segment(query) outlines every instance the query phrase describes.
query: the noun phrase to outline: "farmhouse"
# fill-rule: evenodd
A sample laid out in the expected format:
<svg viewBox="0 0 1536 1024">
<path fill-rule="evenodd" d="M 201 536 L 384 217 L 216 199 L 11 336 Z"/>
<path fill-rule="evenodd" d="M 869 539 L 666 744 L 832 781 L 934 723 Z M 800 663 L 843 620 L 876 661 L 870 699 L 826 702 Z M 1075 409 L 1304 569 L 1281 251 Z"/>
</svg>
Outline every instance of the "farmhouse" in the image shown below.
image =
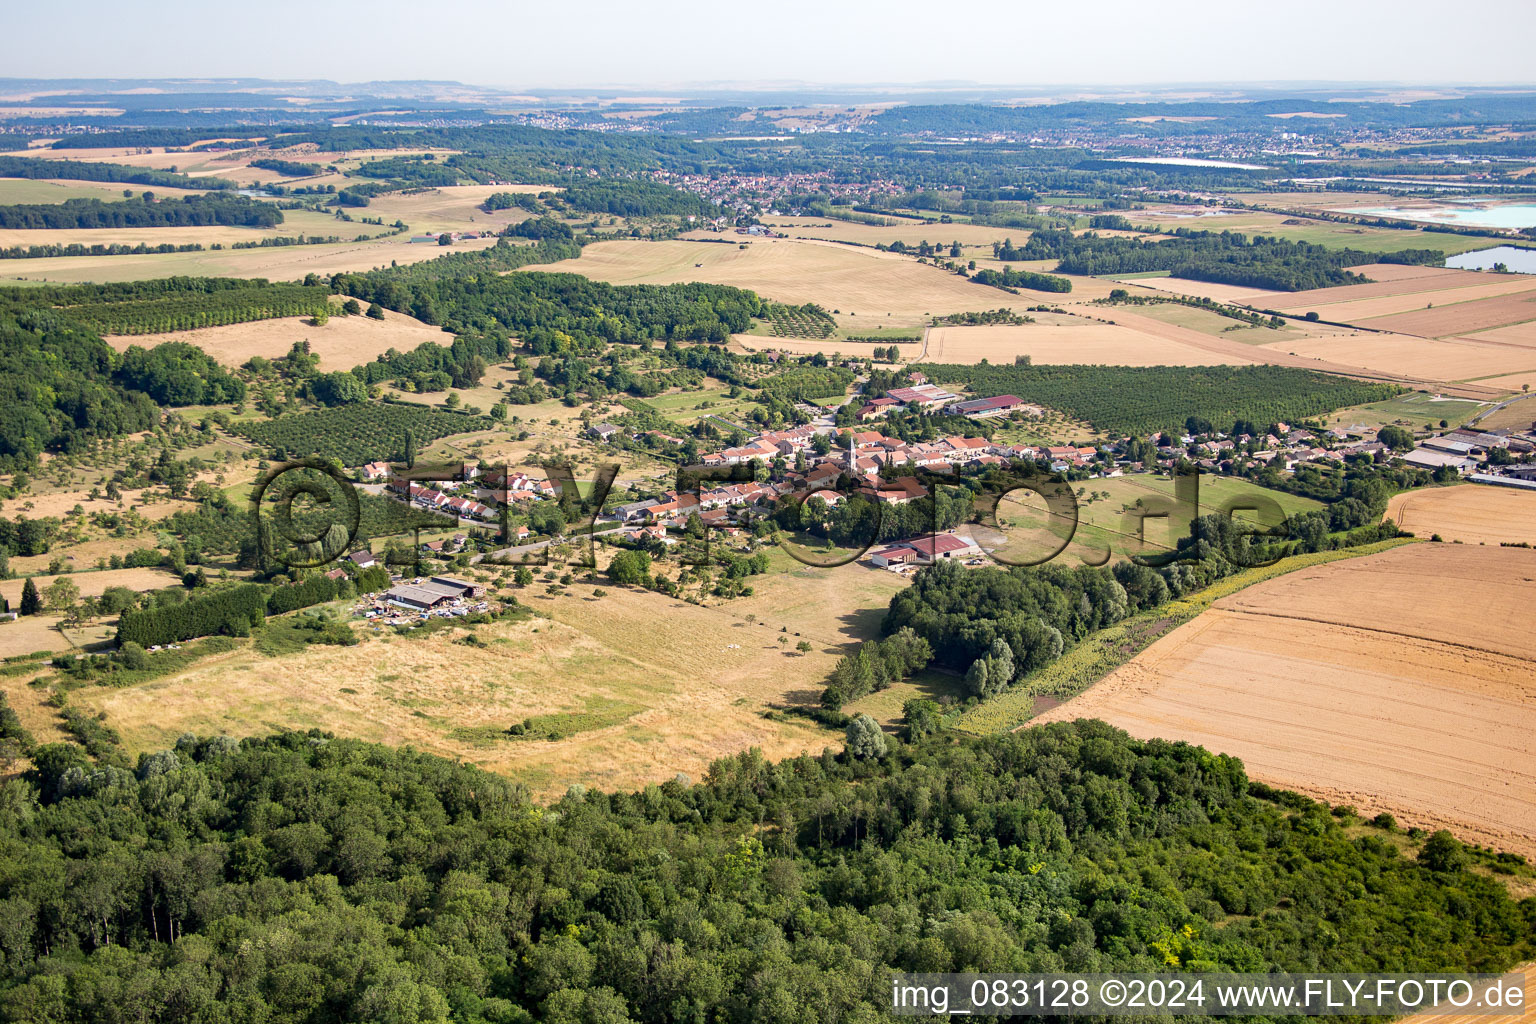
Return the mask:
<svg viewBox="0 0 1536 1024">
<path fill-rule="evenodd" d="M 362 476 L 365 481 L 373 481 L 389 477 L 391 470 L 390 463 L 380 461 L 366 464 L 361 469 Z"/>
<path fill-rule="evenodd" d="M 1484 446 L 1467 441 L 1453 439 L 1449 437 L 1436 437 L 1427 439 L 1421 442 L 1421 447 L 1460 456 L 1471 456 L 1478 452 L 1482 451 Z"/>
<path fill-rule="evenodd" d="M 857 417 L 861 422 L 887 415 L 893 409 L 901 404 L 898 400 L 887 396 L 873 399 L 858 410 Z"/>
<path fill-rule="evenodd" d="M 479 584 L 448 576 L 433 576 L 430 580 L 430 585 L 452 589 L 461 597 L 479 597 L 484 595 L 485 587 Z"/>
<path fill-rule="evenodd" d="M 970 557 L 980 553 L 980 549 L 969 539 L 950 534 L 941 534 L 936 536 L 923 537 L 884 549 L 871 555 L 870 560 L 876 567 L 887 568 L 895 566 L 917 564 L 928 564 L 939 559 L 962 558 Z"/>
<path fill-rule="evenodd" d="M 950 411 L 974 419 L 980 419 L 1007 415 L 1024 404 L 1022 400 L 1012 394 L 986 398 L 982 398 L 959 402 L 952 406 Z"/>
<path fill-rule="evenodd" d="M 1400 456 L 1402 460 L 1410 465 L 1431 470 L 1447 466 L 1466 473 L 1476 467 L 1477 463 L 1474 459 L 1468 457 L 1431 451 L 1420 448 Z"/>
<path fill-rule="evenodd" d="M 358 569 L 367 569 L 377 564 L 375 557 L 371 551 L 365 549 L 358 551 L 354 551 L 346 557 L 355 564 Z"/>
<path fill-rule="evenodd" d="M 592 436 L 604 441 L 609 440 L 619 432 L 619 428 L 613 424 L 604 422 L 596 424 L 589 428 L 588 433 Z"/>
<path fill-rule="evenodd" d="M 385 601 L 396 606 L 420 610 L 430 610 L 463 596 L 457 588 L 444 587 L 433 583 L 420 584 L 422 585 L 402 584 L 393 587 L 384 594 Z"/>
<path fill-rule="evenodd" d="M 891 389 L 887 396 L 905 405 L 927 408 L 937 408 L 958 400 L 959 396 L 929 384 L 919 384 L 913 387 Z"/>
</svg>

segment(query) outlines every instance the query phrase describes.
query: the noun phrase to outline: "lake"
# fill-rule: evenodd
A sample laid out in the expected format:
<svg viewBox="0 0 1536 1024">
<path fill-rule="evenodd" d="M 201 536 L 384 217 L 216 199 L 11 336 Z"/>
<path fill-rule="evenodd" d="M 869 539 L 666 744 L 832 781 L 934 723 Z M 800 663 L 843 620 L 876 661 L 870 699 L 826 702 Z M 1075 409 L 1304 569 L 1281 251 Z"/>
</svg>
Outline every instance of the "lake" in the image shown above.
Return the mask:
<svg viewBox="0 0 1536 1024">
<path fill-rule="evenodd" d="M 1109 158 L 1113 161 L 1132 163 L 1180 166 L 1256 170 L 1270 170 L 1268 166 L 1207 159 L 1180 157 L 1132 157 L 1125 156 Z"/>
<path fill-rule="evenodd" d="M 1511 272 L 1536 274 L 1536 250 L 1507 246 L 1499 246 L 1492 248 L 1463 253 L 1446 259 L 1445 265 L 1450 268 L 1474 270 L 1490 270 L 1495 263 L 1504 263 Z"/>
<path fill-rule="evenodd" d="M 1364 209 L 1360 208 L 1336 211 L 1364 217 L 1381 217 L 1482 228 L 1509 229 L 1536 227 L 1536 203 L 1481 206 L 1466 204 L 1451 204 L 1435 207 L 1403 208 L 1399 207 Z"/>
</svg>

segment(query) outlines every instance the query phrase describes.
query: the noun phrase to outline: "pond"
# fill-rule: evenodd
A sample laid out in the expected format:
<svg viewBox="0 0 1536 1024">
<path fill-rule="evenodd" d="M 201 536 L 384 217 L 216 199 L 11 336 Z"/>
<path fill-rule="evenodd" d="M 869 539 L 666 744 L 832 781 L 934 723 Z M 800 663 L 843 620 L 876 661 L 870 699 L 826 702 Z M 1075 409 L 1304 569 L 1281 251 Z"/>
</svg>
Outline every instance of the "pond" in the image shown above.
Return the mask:
<svg viewBox="0 0 1536 1024">
<path fill-rule="evenodd" d="M 1363 217 L 1379 217 L 1482 228 L 1509 229 L 1536 227 L 1536 204 L 1524 203 L 1479 206 L 1470 204 L 1447 204 L 1439 206 L 1371 208 L 1359 208 L 1339 211 Z"/>
<path fill-rule="evenodd" d="M 1530 274 L 1536 274 L 1536 249 L 1529 249 L 1510 246 L 1499 246 L 1491 248 L 1463 253 L 1446 259 L 1445 265 L 1450 268 L 1476 270 L 1491 270 L 1496 263 L 1501 263 L 1511 272 Z"/>
</svg>

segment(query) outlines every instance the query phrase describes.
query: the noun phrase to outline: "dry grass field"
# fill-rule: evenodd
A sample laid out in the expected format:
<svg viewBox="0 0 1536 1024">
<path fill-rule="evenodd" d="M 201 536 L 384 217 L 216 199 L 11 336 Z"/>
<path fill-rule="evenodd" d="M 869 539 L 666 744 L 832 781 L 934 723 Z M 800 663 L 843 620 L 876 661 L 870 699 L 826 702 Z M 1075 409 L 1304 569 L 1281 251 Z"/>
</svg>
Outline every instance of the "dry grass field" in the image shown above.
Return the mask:
<svg viewBox="0 0 1536 1024">
<path fill-rule="evenodd" d="M 156 335 L 110 336 L 106 339 L 119 352 L 134 344 L 148 348 L 167 341 L 189 342 L 228 366 L 237 367 L 255 355 L 271 359 L 286 355 L 295 342 L 309 340 L 312 352 L 319 355 L 322 370 L 346 370 L 371 360 L 391 348 L 406 352 L 426 342 L 447 346 L 453 336 L 399 312 L 385 311 L 385 319 L 381 321 L 362 316 L 331 316 L 323 326 L 311 326 L 301 317 L 282 318 Z"/>
<path fill-rule="evenodd" d="M 77 198 L 93 198 L 108 201 L 122 200 L 123 189 L 134 187 L 115 183 L 89 182 L 64 179 L 34 179 L 0 178 L 0 204 L 54 204 Z"/>
<path fill-rule="evenodd" d="M 1477 426 L 1483 429 L 1496 429 L 1500 428 L 1525 431 L 1536 428 L 1536 401 L 1527 396 L 1519 398 L 1498 411 L 1490 413 L 1478 421 Z"/>
<path fill-rule="evenodd" d="M 547 619 L 479 627 L 484 646 L 461 645 L 459 629 L 413 639 L 372 634 L 357 648 L 311 647 L 294 654 L 265 658 L 249 648 L 214 657 L 183 673 L 124 689 L 81 688 L 71 695 L 75 704 L 105 712 L 131 751 L 164 748 L 183 731 L 250 735 L 287 727 L 329 729 L 343 735 L 419 748 L 475 762 L 523 781 L 541 797 L 557 796 L 573 783 L 623 789 L 670 778 L 679 770 L 698 777 L 713 759 L 756 746 L 772 759 L 838 745 L 840 737 L 799 719 L 775 720 L 762 715 L 770 704 L 815 703 L 823 678 L 850 642 L 873 635 L 887 599 L 904 582 L 893 575 L 849 565 L 835 570 L 806 569 L 757 578 L 756 595 L 714 607 L 701 607 L 605 583 L 606 597 L 594 597 L 592 584 L 576 583 L 565 596 L 549 597 L 538 583 L 518 595 Z M 590 715 L 585 728 L 558 740 L 510 738 L 504 731 L 512 722 L 545 714 Z M 814 645 L 807 655 L 793 650 L 800 638 Z"/>
<path fill-rule="evenodd" d="M 38 615 L 22 617 L 10 622 L 0 622 L 0 657 L 9 657 L 42 651 L 65 652 L 102 643 L 115 635 L 116 620 L 95 620 L 82 627 L 60 631 L 62 615 L 46 610 Z M 141 591 L 179 585 L 180 579 L 164 569 L 147 568 L 84 572 L 68 574 L 84 597 L 99 596 L 108 586 L 122 586 Z M 5 596 L 13 610 L 18 607 L 25 580 L 18 578 L 0 582 L 0 593 Z M 32 580 L 46 599 L 46 590 L 57 576 L 37 576 Z"/>
<path fill-rule="evenodd" d="M 1456 301 L 1438 297 L 1436 293 L 1452 294 L 1470 290 L 1469 298 L 1500 294 L 1533 286 L 1530 281 L 1497 277 L 1472 271 L 1422 266 L 1374 264 L 1352 268 L 1351 272 L 1361 274 L 1371 279 L 1370 283 L 1317 289 L 1287 293 L 1277 306 L 1282 311 L 1303 313 L 1316 308 L 1329 319 L 1348 320 L 1347 316 L 1335 316 L 1336 309 L 1369 300 L 1414 295 L 1422 297 L 1397 308 L 1422 308 L 1427 302 Z M 1395 311 L 1388 304 L 1382 311 Z M 1366 316 L 1378 314 L 1367 311 L 1360 314 Z"/>
<path fill-rule="evenodd" d="M 1370 814 L 1386 810 L 1408 824 L 1450 829 L 1469 839 L 1529 855 L 1536 852 L 1536 635 L 1529 629 L 1528 610 L 1536 596 L 1536 551 L 1459 545 L 1415 544 L 1286 574 L 1243 590 L 1163 638 L 1082 695 L 1035 721 L 1100 717 L 1139 736 L 1183 740 L 1243 758 L 1251 776 Z"/>
<path fill-rule="evenodd" d="M 1536 545 L 1536 492 L 1506 487 L 1467 484 L 1453 487 L 1424 489 L 1403 492 L 1390 499 L 1387 514 L 1403 528 L 1424 539 L 1438 533 L 1445 541 L 1495 546 L 1502 543 L 1525 543 Z"/>
<path fill-rule="evenodd" d="M 755 241 L 742 248 L 733 243 L 616 241 L 588 245 L 581 257 L 538 269 L 574 273 L 617 284 L 660 284 L 700 281 L 749 288 L 770 299 L 793 304 L 817 302 L 829 310 L 854 315 L 838 322 L 846 329 L 871 332 L 889 318 L 908 324 L 928 315 L 991 308 L 1020 301 L 1019 297 L 967 282 L 957 276 L 901 256 L 828 244 L 782 240 Z"/>
<path fill-rule="evenodd" d="M 82 596 L 89 597 L 99 596 L 109 587 L 122 586 L 138 591 L 147 591 L 180 584 L 180 578 L 162 568 L 128 568 L 69 573 L 66 577 L 76 584 Z M 10 603 L 13 608 L 18 606 L 25 580 L 16 578 L 0 581 L 0 592 Z M 45 592 L 57 576 L 40 575 L 32 578 L 40 593 Z"/>
</svg>

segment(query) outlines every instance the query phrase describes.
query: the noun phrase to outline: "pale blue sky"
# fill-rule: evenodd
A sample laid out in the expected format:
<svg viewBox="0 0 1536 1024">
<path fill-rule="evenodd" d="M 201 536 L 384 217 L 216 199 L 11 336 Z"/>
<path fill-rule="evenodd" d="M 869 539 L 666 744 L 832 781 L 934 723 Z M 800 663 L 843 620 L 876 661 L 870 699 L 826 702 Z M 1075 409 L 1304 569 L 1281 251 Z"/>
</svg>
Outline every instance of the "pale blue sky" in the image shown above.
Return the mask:
<svg viewBox="0 0 1536 1024">
<path fill-rule="evenodd" d="M 1536 0 L 1486 0 L 1461 7 L 1423 0 L 1291 0 L 1285 3 L 1205 0 L 960 0 L 774 0 L 753 4 L 698 0 L 509 0 L 271 0 L 253 5 L 164 0 L 146 4 L 82 0 L 65 4 L 7 0 L 0 42 L 0 77 L 142 77 L 241 76 L 338 80 L 445 79 L 498 87 L 789 81 L 843 83 L 961 80 L 998 84 L 1110 84 L 1222 81 L 1351 81 L 1525 83 L 1535 80 L 1530 43 L 1536 36 Z"/>
</svg>

